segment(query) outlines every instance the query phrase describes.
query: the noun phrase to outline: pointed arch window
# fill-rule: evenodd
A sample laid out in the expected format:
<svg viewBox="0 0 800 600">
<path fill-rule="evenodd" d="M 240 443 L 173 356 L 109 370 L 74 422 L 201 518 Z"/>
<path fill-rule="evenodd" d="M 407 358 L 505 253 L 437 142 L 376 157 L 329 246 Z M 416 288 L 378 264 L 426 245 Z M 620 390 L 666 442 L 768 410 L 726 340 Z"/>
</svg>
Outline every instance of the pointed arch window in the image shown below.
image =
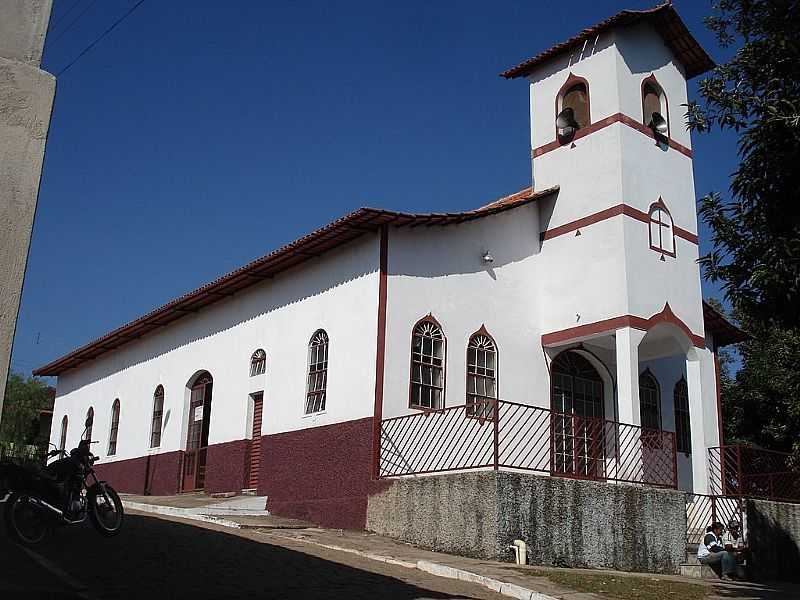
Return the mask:
<svg viewBox="0 0 800 600">
<path fill-rule="evenodd" d="M 315 332 L 309 343 L 307 389 L 305 407 L 305 415 L 324 411 L 326 406 L 326 394 L 328 367 L 329 339 L 327 333 L 321 329 Z"/>
<path fill-rule="evenodd" d="M 68 419 L 67 415 L 64 415 L 61 422 L 60 436 L 59 449 L 61 450 L 65 450 L 66 446 L 67 433 L 68 427 Z"/>
<path fill-rule="evenodd" d="M 483 418 L 493 418 L 493 402 L 497 397 L 497 350 L 494 340 L 484 331 L 475 334 L 470 338 L 467 349 L 466 412 L 468 416 Z"/>
<path fill-rule="evenodd" d="M 153 402 L 153 409 L 151 422 L 150 443 L 150 447 L 153 448 L 159 447 L 161 443 L 161 439 L 163 419 L 164 389 L 162 385 L 159 385 L 155 390 Z"/>
<path fill-rule="evenodd" d="M 661 253 L 663 261 L 665 255 L 672 257 L 676 256 L 675 248 L 674 229 L 672 217 L 663 201 L 660 198 L 659 201 L 651 205 L 649 212 L 649 236 L 650 248 L 655 251 Z"/>
<path fill-rule="evenodd" d="M 657 381 L 653 375 L 649 370 L 645 370 L 639 377 L 639 387 L 640 407 L 641 425 L 643 429 L 656 430 L 661 430 L 661 408 L 660 389 Z"/>
<path fill-rule="evenodd" d="M 410 407 L 424 409 L 439 409 L 444 407 L 445 357 L 446 341 L 441 328 L 437 322 L 431 318 L 425 318 L 414 327 L 411 346 Z"/>
<path fill-rule="evenodd" d="M 108 446 L 108 450 L 107 454 L 110 456 L 116 454 L 120 412 L 120 400 L 116 398 L 112 406 L 111 423 Z"/>
<path fill-rule="evenodd" d="M 573 139 L 577 131 L 591 125 L 589 88 L 587 79 L 570 74 L 556 96 L 556 138 L 563 144 L 567 143 Z"/>
<path fill-rule="evenodd" d="M 252 377 L 263 374 L 265 373 L 266 365 L 266 352 L 262 349 L 257 349 L 251 357 L 250 366 L 250 376 Z"/>
<path fill-rule="evenodd" d="M 674 406 L 676 437 L 676 448 L 678 452 L 682 452 L 687 454 L 691 454 L 691 443 L 690 422 L 688 392 L 688 387 L 685 378 L 681 377 L 674 387 Z"/>
<path fill-rule="evenodd" d="M 86 429 L 84 435 L 84 439 L 91 442 L 92 438 L 93 423 L 94 417 L 94 411 L 93 407 L 90 407 L 87 412 L 86 419 L 89 420 L 91 419 L 91 423 Z"/>
</svg>

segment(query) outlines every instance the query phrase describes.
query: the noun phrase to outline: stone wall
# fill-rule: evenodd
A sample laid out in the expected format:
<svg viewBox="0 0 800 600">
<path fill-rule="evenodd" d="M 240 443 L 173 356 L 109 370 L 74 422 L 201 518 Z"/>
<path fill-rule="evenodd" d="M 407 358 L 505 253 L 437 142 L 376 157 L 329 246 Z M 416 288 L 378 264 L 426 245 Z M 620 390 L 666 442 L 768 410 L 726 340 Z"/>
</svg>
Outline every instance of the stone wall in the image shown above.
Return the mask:
<svg viewBox="0 0 800 600">
<path fill-rule="evenodd" d="M 506 472 L 473 472 L 392 480 L 389 488 L 369 497 L 366 529 L 426 548 L 480 558 L 510 560 L 514 557 L 509 547 L 516 538 L 528 543 L 528 559 L 531 564 L 553 565 L 671 573 L 676 572 L 685 555 L 685 495 L 678 491 Z"/>
<path fill-rule="evenodd" d="M 760 580 L 779 580 L 800 581 L 800 505 L 758 500 L 748 500 L 746 506 L 748 532 L 747 537 L 751 553 L 750 568 L 752 576 Z"/>
</svg>

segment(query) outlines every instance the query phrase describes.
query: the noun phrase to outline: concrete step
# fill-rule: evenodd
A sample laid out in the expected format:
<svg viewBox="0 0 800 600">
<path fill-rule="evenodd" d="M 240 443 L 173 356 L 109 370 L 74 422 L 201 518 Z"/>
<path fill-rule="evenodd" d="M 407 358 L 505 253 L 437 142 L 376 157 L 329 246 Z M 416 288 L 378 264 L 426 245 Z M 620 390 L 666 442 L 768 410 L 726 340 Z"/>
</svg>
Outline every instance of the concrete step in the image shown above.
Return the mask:
<svg viewBox="0 0 800 600">
<path fill-rule="evenodd" d="M 257 496 L 257 488 L 247 488 L 241 490 L 241 495 L 246 496 Z"/>
<path fill-rule="evenodd" d="M 707 580 L 719 580 L 719 576 L 707 565 L 697 564 L 680 564 L 680 574 L 685 577 Z"/>
</svg>

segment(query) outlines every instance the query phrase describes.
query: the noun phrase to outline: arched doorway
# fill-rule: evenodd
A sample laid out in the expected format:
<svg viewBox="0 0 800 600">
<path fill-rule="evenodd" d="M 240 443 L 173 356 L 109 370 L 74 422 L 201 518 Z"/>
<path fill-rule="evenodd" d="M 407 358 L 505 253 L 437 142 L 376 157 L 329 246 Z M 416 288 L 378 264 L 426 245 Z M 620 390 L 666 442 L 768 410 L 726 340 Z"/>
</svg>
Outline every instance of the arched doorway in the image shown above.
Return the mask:
<svg viewBox="0 0 800 600">
<path fill-rule="evenodd" d="M 206 371 L 201 371 L 187 385 L 190 391 L 187 438 L 183 465 L 182 488 L 184 492 L 203 489 L 205 474 L 210 422 L 213 380 L 211 374 Z"/>
<path fill-rule="evenodd" d="M 603 473 L 604 431 L 604 398 L 603 381 L 598 372 L 584 356 L 574 351 L 564 351 L 556 357 L 551 366 L 551 396 L 552 422 L 551 470 L 555 473 L 591 478 L 601 478 Z"/>
</svg>

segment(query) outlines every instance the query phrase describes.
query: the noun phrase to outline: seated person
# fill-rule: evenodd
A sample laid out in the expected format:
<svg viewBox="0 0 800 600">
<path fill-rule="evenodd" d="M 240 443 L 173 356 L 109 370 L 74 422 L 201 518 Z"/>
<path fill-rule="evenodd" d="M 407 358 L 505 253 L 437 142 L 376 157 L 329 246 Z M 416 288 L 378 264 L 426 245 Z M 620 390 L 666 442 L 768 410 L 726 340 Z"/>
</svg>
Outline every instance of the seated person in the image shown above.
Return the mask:
<svg viewBox="0 0 800 600">
<path fill-rule="evenodd" d="M 738 563 L 745 563 L 747 548 L 740 527 L 740 523 L 734 518 L 730 518 L 727 529 L 722 538 L 722 544 L 726 551 L 732 554 Z"/>
<path fill-rule="evenodd" d="M 732 553 L 725 551 L 721 538 L 724 527 L 721 522 L 714 522 L 709 528 L 702 541 L 698 546 L 697 556 L 699 563 L 713 567 L 720 566 L 722 579 L 727 580 L 731 580 L 736 578 L 737 566 L 736 560 Z"/>
</svg>

